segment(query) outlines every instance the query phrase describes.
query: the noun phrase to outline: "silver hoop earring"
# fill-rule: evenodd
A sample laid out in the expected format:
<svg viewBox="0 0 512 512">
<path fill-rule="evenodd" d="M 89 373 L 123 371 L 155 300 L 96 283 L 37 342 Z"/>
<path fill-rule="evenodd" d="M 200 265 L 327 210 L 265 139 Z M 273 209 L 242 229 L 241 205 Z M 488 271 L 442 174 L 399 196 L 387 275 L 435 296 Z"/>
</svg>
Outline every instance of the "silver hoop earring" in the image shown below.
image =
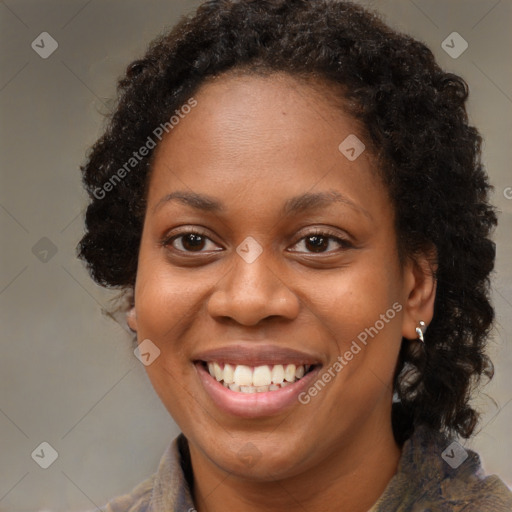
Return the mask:
<svg viewBox="0 0 512 512">
<path fill-rule="evenodd" d="M 415 329 L 418 336 L 419 341 L 422 343 L 424 343 L 424 333 L 426 332 L 427 328 L 425 322 L 420 320 L 419 323 L 419 327 L 415 327 L 417 328 Z"/>
</svg>

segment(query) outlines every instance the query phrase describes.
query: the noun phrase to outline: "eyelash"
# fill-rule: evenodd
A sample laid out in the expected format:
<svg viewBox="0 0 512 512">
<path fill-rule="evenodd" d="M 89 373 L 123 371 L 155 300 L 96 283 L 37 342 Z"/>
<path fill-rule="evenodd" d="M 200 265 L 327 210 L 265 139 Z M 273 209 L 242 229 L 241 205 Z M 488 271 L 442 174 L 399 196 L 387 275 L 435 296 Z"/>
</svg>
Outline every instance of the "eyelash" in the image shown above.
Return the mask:
<svg viewBox="0 0 512 512">
<path fill-rule="evenodd" d="M 192 234 L 193 235 L 200 236 L 211 241 L 211 240 L 205 233 L 195 229 L 190 228 L 185 232 L 166 237 L 162 241 L 162 245 L 166 247 L 170 245 L 176 240 Z M 177 251 L 183 253 L 189 253 L 193 254 L 195 251 L 186 251 L 173 248 Z"/>
<path fill-rule="evenodd" d="M 325 238 L 330 241 L 333 240 L 341 246 L 341 250 L 345 250 L 352 247 L 352 244 L 347 240 L 340 237 L 335 233 L 326 228 L 322 229 L 321 228 L 317 228 L 306 234 L 301 237 L 294 245 L 296 245 L 301 242 L 311 237 L 317 236 Z M 324 252 L 318 252 L 320 253 L 311 252 L 308 254 L 329 254 L 334 251 L 326 251 Z"/>
<path fill-rule="evenodd" d="M 315 229 L 301 237 L 298 241 L 293 244 L 294 246 L 310 237 L 319 236 L 334 241 L 340 245 L 342 250 L 345 250 L 352 247 L 352 244 L 345 239 L 341 238 L 327 229 Z M 185 232 L 167 237 L 162 240 L 162 246 L 167 247 L 175 241 L 188 235 L 193 235 L 200 236 L 210 241 L 211 240 L 205 233 L 195 229 L 190 228 Z M 194 253 L 200 254 L 204 251 L 188 251 L 180 249 L 177 249 L 173 247 L 173 249 L 181 253 L 195 254 Z M 331 251 L 327 251 L 323 252 L 309 252 L 309 254 L 328 254 L 333 252 Z M 303 252 L 301 251 L 291 251 L 294 252 Z M 219 250 L 214 252 L 220 252 Z"/>
</svg>

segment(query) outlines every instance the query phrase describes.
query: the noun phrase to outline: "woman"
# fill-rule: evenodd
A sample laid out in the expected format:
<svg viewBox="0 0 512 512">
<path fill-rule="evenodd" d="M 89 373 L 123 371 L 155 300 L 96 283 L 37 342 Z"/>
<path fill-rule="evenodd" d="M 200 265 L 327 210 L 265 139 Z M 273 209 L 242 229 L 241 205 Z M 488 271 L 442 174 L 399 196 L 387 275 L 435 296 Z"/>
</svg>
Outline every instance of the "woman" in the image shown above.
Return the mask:
<svg viewBox="0 0 512 512">
<path fill-rule="evenodd" d="M 478 456 L 452 440 L 452 436 L 471 437 L 479 417 L 468 401 L 481 376 L 492 377 L 492 365 L 484 351 L 494 314 L 489 298 L 489 276 L 494 264 L 494 245 L 489 237 L 497 219 L 487 197 L 490 186 L 480 160 L 480 136 L 468 123 L 465 108 L 468 91 L 462 78 L 442 71 L 425 45 L 395 32 L 360 7 L 346 2 L 294 0 L 209 1 L 152 44 L 145 57 L 131 64 L 120 84 L 120 100 L 106 132 L 95 145 L 82 174 L 91 198 L 80 253 L 98 284 L 122 288 L 131 301 L 126 318 L 138 341 L 138 354 L 158 395 L 182 431 L 163 456 L 158 472 L 130 493 L 107 504 L 107 511 L 307 510 L 312 511 L 512 511 L 512 494 L 496 476 L 483 477 Z"/>
</svg>

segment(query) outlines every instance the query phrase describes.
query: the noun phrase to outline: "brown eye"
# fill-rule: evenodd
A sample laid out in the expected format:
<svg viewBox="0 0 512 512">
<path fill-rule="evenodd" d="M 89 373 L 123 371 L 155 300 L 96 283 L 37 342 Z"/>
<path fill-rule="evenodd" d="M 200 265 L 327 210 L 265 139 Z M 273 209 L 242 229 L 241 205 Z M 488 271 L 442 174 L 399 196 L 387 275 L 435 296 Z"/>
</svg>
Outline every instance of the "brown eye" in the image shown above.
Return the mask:
<svg viewBox="0 0 512 512">
<path fill-rule="evenodd" d="M 306 248 L 312 252 L 324 252 L 327 248 L 329 244 L 329 237 L 326 237 L 316 235 L 305 237 L 305 242 Z"/>
<path fill-rule="evenodd" d="M 187 232 L 177 235 L 171 236 L 163 241 L 163 245 L 173 247 L 171 248 L 177 252 L 188 253 L 200 253 L 213 250 L 219 250 L 219 247 L 204 234 L 196 232 Z"/>
<path fill-rule="evenodd" d="M 349 242 L 328 233 L 318 232 L 320 233 L 312 233 L 300 239 L 294 246 L 293 252 L 306 253 L 332 253 L 341 250 L 347 249 L 352 246 Z"/>
<path fill-rule="evenodd" d="M 192 233 L 179 237 L 183 240 L 181 243 L 185 250 L 190 251 L 199 251 L 204 248 L 205 244 L 205 237 Z"/>
</svg>

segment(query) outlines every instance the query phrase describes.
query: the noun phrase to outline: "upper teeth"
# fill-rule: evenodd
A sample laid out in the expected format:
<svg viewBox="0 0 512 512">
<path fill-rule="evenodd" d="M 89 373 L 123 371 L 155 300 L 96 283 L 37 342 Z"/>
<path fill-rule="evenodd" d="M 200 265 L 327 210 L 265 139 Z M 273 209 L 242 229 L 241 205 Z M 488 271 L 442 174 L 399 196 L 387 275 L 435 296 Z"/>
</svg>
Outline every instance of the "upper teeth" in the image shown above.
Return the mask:
<svg viewBox="0 0 512 512">
<path fill-rule="evenodd" d="M 266 365 L 252 367 L 245 365 L 220 364 L 216 362 L 208 362 L 208 368 L 210 375 L 220 382 L 222 381 L 225 386 L 235 391 L 255 392 L 273 390 L 278 389 L 303 377 L 305 373 L 309 370 L 310 365 L 301 365 L 297 366 L 294 364 L 283 365 L 279 364 L 270 366 Z"/>
</svg>

